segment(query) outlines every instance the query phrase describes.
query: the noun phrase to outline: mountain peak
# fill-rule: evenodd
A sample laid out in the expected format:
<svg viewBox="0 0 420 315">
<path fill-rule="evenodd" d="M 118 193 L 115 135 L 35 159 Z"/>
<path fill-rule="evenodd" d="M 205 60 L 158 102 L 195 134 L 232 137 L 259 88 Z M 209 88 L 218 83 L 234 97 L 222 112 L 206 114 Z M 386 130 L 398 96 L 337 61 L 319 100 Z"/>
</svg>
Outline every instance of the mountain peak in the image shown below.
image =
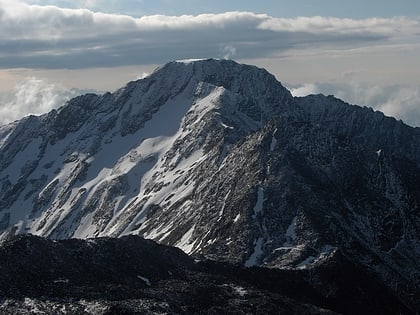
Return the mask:
<svg viewBox="0 0 420 315">
<path fill-rule="evenodd" d="M 260 92 L 264 93 L 266 88 L 271 85 L 276 85 L 276 88 L 281 87 L 284 93 L 289 94 L 291 93 L 286 89 L 277 81 L 275 77 L 264 69 L 251 65 L 241 64 L 235 61 L 228 59 L 192 59 L 190 60 L 172 61 L 157 69 L 154 73 L 158 74 L 162 72 L 166 75 L 169 73 L 174 74 L 181 74 L 193 76 L 199 81 L 206 82 L 229 89 L 236 93 L 239 92 L 243 93 L 248 90 L 250 94 Z"/>
<path fill-rule="evenodd" d="M 340 250 L 358 264 L 373 266 L 375 274 L 397 288 L 418 286 L 419 239 L 420 227 L 417 219 L 420 191 L 420 138 L 417 130 L 365 108 L 349 105 L 331 97 L 318 96 L 295 98 L 266 70 L 228 60 L 209 59 L 168 63 L 144 79 L 132 82 L 115 93 L 78 97 L 41 119 L 26 119 L 0 130 L 0 232 L 30 233 L 55 239 L 138 235 L 215 259 L 239 262 L 247 266 L 264 265 L 306 270 L 328 259 Z M 413 275 L 406 279 L 400 275 Z"/>
</svg>

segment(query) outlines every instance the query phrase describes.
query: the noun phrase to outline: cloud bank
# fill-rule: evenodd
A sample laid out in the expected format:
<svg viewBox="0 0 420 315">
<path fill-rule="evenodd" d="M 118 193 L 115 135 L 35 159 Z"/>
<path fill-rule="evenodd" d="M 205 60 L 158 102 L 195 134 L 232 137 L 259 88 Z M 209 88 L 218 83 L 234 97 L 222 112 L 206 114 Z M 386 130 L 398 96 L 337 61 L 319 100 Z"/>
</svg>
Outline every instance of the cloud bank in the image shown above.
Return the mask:
<svg viewBox="0 0 420 315">
<path fill-rule="evenodd" d="M 159 64 L 176 59 L 213 57 L 258 58 L 268 57 L 293 49 L 308 47 L 322 47 L 328 45 L 337 49 L 345 49 L 383 44 L 406 37 L 414 38 L 420 31 L 420 20 L 405 18 L 373 18 L 357 20 L 321 17 L 276 18 L 265 14 L 257 14 L 249 12 L 229 12 L 225 13 L 175 16 L 156 15 L 137 18 L 125 15 L 109 14 L 91 11 L 87 9 L 66 9 L 53 6 L 30 5 L 16 0 L 0 0 L 0 68 L 79 68 L 103 66 L 119 66 L 139 64 Z"/>
<path fill-rule="evenodd" d="M 44 80 L 33 77 L 29 77 L 15 86 L 14 92 L 1 96 L 0 99 L 0 125 L 3 125 L 31 114 L 37 115 L 46 113 L 53 109 L 64 105 L 66 101 L 80 93 L 74 90 L 70 90 L 60 85 L 50 83 Z"/>
</svg>

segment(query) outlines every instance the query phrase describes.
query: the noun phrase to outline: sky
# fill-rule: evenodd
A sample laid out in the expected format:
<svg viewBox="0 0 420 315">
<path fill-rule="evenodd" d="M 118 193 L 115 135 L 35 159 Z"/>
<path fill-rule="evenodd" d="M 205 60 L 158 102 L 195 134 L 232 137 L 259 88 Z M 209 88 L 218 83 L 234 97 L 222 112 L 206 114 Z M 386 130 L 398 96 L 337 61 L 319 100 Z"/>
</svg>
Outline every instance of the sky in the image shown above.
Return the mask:
<svg viewBox="0 0 420 315">
<path fill-rule="evenodd" d="M 71 97 L 87 91 L 114 91 L 129 81 L 145 76 L 158 66 L 173 60 L 193 58 L 224 58 L 265 68 L 297 96 L 314 93 L 333 94 L 350 103 L 372 107 L 414 126 L 420 126 L 420 0 L 356 0 L 352 1 L 336 0 L 263 0 L 259 1 L 237 0 L 224 1 L 178 0 L 0 0 L 0 126 L 29 114 L 40 114 L 62 105 Z"/>
</svg>

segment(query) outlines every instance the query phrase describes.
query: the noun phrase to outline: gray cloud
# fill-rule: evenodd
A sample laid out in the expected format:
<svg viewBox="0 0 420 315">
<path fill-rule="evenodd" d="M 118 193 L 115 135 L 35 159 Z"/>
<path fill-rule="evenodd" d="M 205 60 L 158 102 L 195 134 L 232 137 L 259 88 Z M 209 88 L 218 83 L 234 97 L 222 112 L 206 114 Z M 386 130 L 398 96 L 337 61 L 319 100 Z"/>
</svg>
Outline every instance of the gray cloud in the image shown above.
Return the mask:
<svg viewBox="0 0 420 315">
<path fill-rule="evenodd" d="M 100 66 L 119 66 L 139 64 L 160 64 L 172 59 L 214 57 L 261 58 L 292 49 L 332 45 L 337 49 L 371 46 L 384 40 L 403 36 L 411 36 L 420 30 L 419 21 L 405 18 L 356 20 L 318 17 L 287 19 L 275 18 L 265 14 L 258 14 L 247 12 L 230 12 L 218 14 L 204 14 L 193 16 L 169 16 L 157 15 L 135 18 L 130 16 L 99 13 L 84 9 L 64 9 L 59 7 L 30 5 L 14 0 L 0 0 L 0 68 L 24 67 L 33 68 L 80 68 Z"/>
<path fill-rule="evenodd" d="M 230 45 L 225 45 L 222 49 L 223 56 L 221 56 L 225 59 L 232 59 L 236 54 L 236 48 L 234 46 Z"/>
<path fill-rule="evenodd" d="M 347 83 L 310 83 L 298 86 L 293 86 L 289 88 L 294 96 L 304 96 L 310 94 L 316 94 L 321 93 L 327 95 L 333 95 L 347 102 L 358 105 L 371 107 L 381 111 L 387 115 L 400 119 L 411 126 L 420 127 L 420 86 L 383 85 L 383 86 L 370 83 L 351 82 Z"/>
<path fill-rule="evenodd" d="M 353 35 L 374 34 L 378 35 L 381 34 L 385 36 L 396 35 L 403 33 L 410 33 L 414 34 L 419 27 L 419 21 L 415 20 L 411 20 L 403 17 L 385 18 L 370 18 L 357 20 L 346 18 L 324 17 L 317 16 L 313 17 L 300 17 L 293 19 L 277 18 L 269 19 L 260 24 L 259 28 L 282 32 L 282 31 L 318 33 L 323 33 L 347 35 L 348 34 Z"/>
</svg>

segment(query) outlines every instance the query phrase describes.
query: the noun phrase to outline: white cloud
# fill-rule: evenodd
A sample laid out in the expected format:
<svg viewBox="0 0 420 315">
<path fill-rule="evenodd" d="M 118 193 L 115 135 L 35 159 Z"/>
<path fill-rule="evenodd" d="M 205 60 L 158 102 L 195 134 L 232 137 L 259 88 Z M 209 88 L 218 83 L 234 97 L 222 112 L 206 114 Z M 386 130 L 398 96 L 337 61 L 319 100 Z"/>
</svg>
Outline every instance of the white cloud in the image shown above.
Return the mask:
<svg viewBox="0 0 420 315">
<path fill-rule="evenodd" d="M 232 59 L 236 54 L 236 48 L 234 46 L 230 45 L 227 45 L 222 48 L 222 58 L 225 59 Z"/>
<path fill-rule="evenodd" d="M 293 96 L 297 97 L 306 96 L 311 94 L 315 94 L 319 93 L 318 89 L 316 85 L 311 83 L 308 83 L 301 86 L 290 88 L 290 91 Z"/>
<path fill-rule="evenodd" d="M 82 8 L 94 8 L 98 5 L 99 4 L 97 3 L 101 1 L 93 0 L 76 0 L 77 5 Z"/>
<path fill-rule="evenodd" d="M 53 84 L 34 77 L 28 77 L 22 82 L 16 85 L 13 93 L 6 95 L 0 98 L 0 126 L 31 114 L 42 114 L 48 112 L 52 109 L 64 105 L 67 100 L 78 94 L 76 91 L 67 89 L 59 85 Z"/>
<path fill-rule="evenodd" d="M 386 114 L 401 119 L 408 124 L 420 127 L 420 87 L 399 87 L 395 88 L 391 95 L 388 89 L 389 98 L 384 102 L 377 103 L 375 107 Z M 387 93 L 382 90 L 381 93 Z"/>
<path fill-rule="evenodd" d="M 28 67 L 45 68 L 78 68 L 160 63 L 175 59 L 215 57 L 220 55 L 232 58 L 260 58 L 283 52 L 306 47 L 323 47 L 327 45 L 338 50 L 361 47 L 370 47 L 376 43 L 389 44 L 391 39 L 412 38 L 420 31 L 419 20 L 404 18 L 379 19 L 375 18 L 358 20 L 320 17 L 277 18 L 264 14 L 257 14 L 250 12 L 229 12 L 217 14 L 208 14 L 173 16 L 155 15 L 136 18 L 126 15 L 107 14 L 84 9 L 66 9 L 53 6 L 30 5 L 20 1 L 0 0 L 0 37 L 1 43 L 0 68 Z M 97 6 L 97 1 L 79 1 L 79 7 L 92 8 Z"/>
<path fill-rule="evenodd" d="M 329 33 L 345 35 L 348 34 L 372 34 L 388 36 L 402 34 L 416 34 L 420 28 L 419 21 L 403 17 L 385 18 L 371 18 L 356 20 L 357 19 L 327 17 L 316 16 L 314 17 L 298 17 L 294 19 L 278 18 L 270 18 L 259 25 L 259 28 L 280 32 L 306 32 L 319 34 L 320 33 Z"/>
</svg>

